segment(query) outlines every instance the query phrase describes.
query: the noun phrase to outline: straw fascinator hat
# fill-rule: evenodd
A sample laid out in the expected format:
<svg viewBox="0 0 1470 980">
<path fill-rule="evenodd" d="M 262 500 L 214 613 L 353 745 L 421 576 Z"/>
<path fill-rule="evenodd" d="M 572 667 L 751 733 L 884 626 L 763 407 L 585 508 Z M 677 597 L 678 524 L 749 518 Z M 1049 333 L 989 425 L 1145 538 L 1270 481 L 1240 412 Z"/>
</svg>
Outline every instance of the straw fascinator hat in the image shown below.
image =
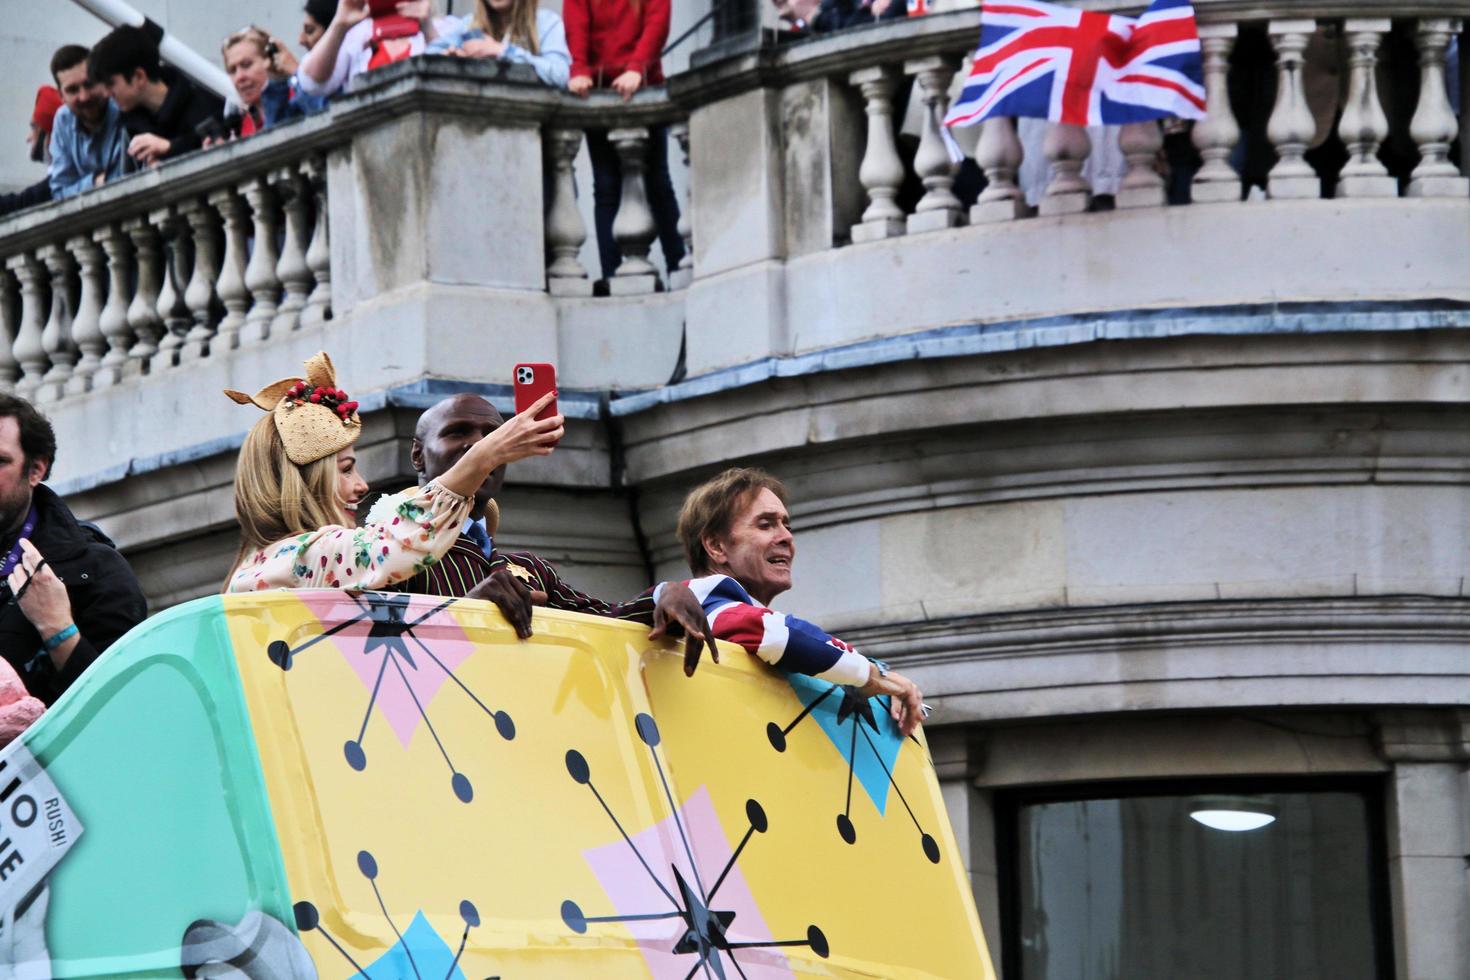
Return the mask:
<svg viewBox="0 0 1470 980">
<path fill-rule="evenodd" d="M 325 352 L 319 352 L 305 362 L 305 377 L 283 379 L 270 384 L 252 396 L 228 388 L 223 393 L 239 404 L 252 404 L 273 414 L 276 428 L 290 460 L 300 467 L 333 455 L 354 443 L 361 434 L 361 421 L 356 412 L 359 402 L 349 400 L 346 392 L 338 388 L 333 364 Z"/>
</svg>

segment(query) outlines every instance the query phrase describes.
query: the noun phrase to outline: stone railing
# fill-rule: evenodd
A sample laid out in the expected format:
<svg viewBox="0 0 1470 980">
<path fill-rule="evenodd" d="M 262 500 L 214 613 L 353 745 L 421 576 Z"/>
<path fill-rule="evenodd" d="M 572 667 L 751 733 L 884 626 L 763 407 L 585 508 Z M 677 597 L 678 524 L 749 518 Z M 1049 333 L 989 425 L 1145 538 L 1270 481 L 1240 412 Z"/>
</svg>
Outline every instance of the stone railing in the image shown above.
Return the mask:
<svg viewBox="0 0 1470 980">
<path fill-rule="evenodd" d="M 81 198 L 37 210 L 0 227 L 5 340 L 0 341 L 0 385 L 46 402 L 116 385 L 128 378 L 180 366 L 331 317 L 331 277 L 326 209 L 325 126 L 313 123 L 185 160 L 158 171 L 133 176 Z"/>
<path fill-rule="evenodd" d="M 622 297 L 676 290 L 654 304 L 675 330 L 688 320 L 690 373 L 974 316 L 963 307 L 886 309 L 897 289 L 878 289 L 871 269 L 847 262 L 847 295 L 872 295 L 839 330 L 813 290 L 790 291 L 778 279 L 793 262 L 852 244 L 949 241 L 929 233 L 1031 226 L 1030 216 L 1064 216 L 1094 208 L 1085 172 L 1090 143 L 1084 128 L 1045 124 L 1031 150 L 1045 155 L 1048 174 L 1036 208 L 1026 206 L 1018 178 L 1027 152 L 1013 120 L 980 126 L 974 152 L 984 190 L 961 192 L 939 127 L 976 34 L 977 11 L 958 10 L 749 52 L 702 65 L 624 103 L 605 93 L 583 101 L 532 83 L 524 67 L 421 58 L 374 73 L 329 112 L 0 223 L 0 384 L 51 402 L 329 323 L 356 322 L 355 310 L 401 327 L 393 303 L 420 319 L 479 314 L 482 300 L 513 292 L 540 332 L 523 346 L 526 356 L 556 356 L 562 327 L 574 333 L 591 322 L 575 301 L 594 292 L 588 268 L 591 187 L 575 178 L 583 131 L 606 129 L 623 165 L 622 203 L 612 230 L 624 257 L 606 292 Z M 1359 5 L 1283 4 L 1277 9 L 1207 0 L 1198 7 L 1210 112 L 1190 136 L 1201 160 L 1186 195 L 1198 204 L 1312 197 L 1466 199 L 1470 192 L 1449 150 L 1460 130 L 1447 95 L 1443 55 L 1465 12 L 1452 3 L 1395 6 L 1391 19 Z M 679 227 L 687 253 L 664 284 L 649 256 L 656 232 L 642 178 L 649 141 L 668 130 L 685 158 L 690 192 Z M 1347 80 L 1338 129 L 1348 159 L 1318 171 L 1307 160 L 1321 122 L 1308 105 L 1305 60 L 1311 42 Z M 1122 127 L 1116 138 L 1128 166 L 1115 195 L 1121 212 L 1157 211 L 1167 199 L 1157 165 L 1163 129 L 1151 122 Z M 997 301 L 1016 317 L 1145 304 L 1131 294 L 1104 301 L 1089 293 L 1054 303 Z M 907 88 L 919 126 L 916 151 L 901 153 L 895 97 Z M 1272 105 L 1232 107 L 1231 84 L 1253 80 L 1276 94 Z M 1254 196 L 1234 157 L 1245 146 L 1271 162 Z M 574 382 L 589 389 L 629 383 L 615 364 L 580 370 Z M 371 380 L 387 385 L 437 372 L 427 361 Z M 1380 73 L 1397 80 L 1394 99 L 1379 97 Z M 1236 228 L 1218 209 L 1199 225 Z M 1375 70 L 1380 48 L 1393 51 L 1384 74 Z M 924 252 L 914 264 L 949 275 Z M 1293 298 L 1272 286 L 1270 299 Z"/>
</svg>

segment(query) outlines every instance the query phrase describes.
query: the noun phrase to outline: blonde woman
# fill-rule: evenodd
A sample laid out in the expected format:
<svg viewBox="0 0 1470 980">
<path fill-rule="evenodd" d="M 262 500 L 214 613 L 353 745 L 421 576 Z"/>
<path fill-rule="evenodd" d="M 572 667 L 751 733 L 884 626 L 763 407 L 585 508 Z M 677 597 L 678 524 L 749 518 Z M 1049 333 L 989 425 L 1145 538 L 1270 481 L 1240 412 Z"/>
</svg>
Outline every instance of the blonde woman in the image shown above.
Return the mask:
<svg viewBox="0 0 1470 980">
<path fill-rule="evenodd" d="M 534 417 L 555 395 L 549 394 L 472 446 L 449 470 L 399 503 L 391 517 L 356 528 L 353 511 L 368 487 L 358 474 L 353 446 L 362 431 L 356 404 L 337 385 L 334 368 L 324 352 L 307 361 L 305 377 L 279 380 L 252 396 L 227 389 L 226 394 L 239 404 L 253 404 L 269 413 L 252 428 L 241 449 L 235 482 L 236 511 L 242 540 L 223 592 L 248 592 L 273 588 L 336 588 L 377 589 L 406 579 L 432 565 L 457 541 L 477 489 L 495 468 L 530 456 L 550 454 L 563 433 L 561 415 L 535 422 Z"/>
<path fill-rule="evenodd" d="M 566 88 L 570 72 L 571 56 L 562 19 L 556 12 L 539 8 L 536 0 L 475 0 L 475 12 L 467 18 L 456 18 L 457 28 L 444 31 L 425 51 L 430 54 L 447 54 L 475 58 L 494 58 L 502 62 L 531 65 L 543 83 L 554 88 Z"/>
</svg>

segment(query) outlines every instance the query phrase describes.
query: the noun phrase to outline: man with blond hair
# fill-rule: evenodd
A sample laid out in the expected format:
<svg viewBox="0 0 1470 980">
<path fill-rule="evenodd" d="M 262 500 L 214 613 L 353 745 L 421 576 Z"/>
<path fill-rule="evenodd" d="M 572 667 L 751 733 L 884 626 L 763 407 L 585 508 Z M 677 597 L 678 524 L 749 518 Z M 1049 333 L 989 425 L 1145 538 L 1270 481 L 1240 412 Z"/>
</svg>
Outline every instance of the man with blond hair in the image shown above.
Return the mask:
<svg viewBox="0 0 1470 980">
<path fill-rule="evenodd" d="M 922 721 L 922 697 L 916 684 L 809 622 L 770 609 L 772 600 L 790 588 L 795 549 L 787 507 L 787 492 L 781 481 L 759 469 L 732 467 L 697 488 L 686 497 L 678 522 L 678 535 L 695 578 L 687 584 L 701 602 L 716 637 L 734 642 L 773 666 L 857 689 L 863 697 L 890 696 L 890 713 L 902 734 L 908 736 Z"/>
</svg>

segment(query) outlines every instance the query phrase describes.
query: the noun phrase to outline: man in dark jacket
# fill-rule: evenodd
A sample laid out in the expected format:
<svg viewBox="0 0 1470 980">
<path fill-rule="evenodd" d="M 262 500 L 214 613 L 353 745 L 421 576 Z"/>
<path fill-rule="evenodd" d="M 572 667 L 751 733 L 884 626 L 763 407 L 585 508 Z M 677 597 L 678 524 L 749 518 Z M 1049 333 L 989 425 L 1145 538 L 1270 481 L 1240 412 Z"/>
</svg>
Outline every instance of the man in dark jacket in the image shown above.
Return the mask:
<svg viewBox="0 0 1470 980">
<path fill-rule="evenodd" d="M 78 522 L 58 495 L 40 483 L 49 473 L 56 449 L 53 427 L 28 401 L 0 393 L 0 580 L 0 653 L 16 668 L 30 693 L 50 706 L 104 650 L 147 615 L 146 602 L 130 566 L 100 531 Z"/>
<path fill-rule="evenodd" d="M 132 136 L 127 149 L 128 157 L 146 167 L 201 147 L 203 138 L 197 128 L 207 120 L 222 118 L 225 102 L 172 68 L 162 66 L 156 40 L 142 28 L 123 26 L 112 31 L 93 47 L 88 62 L 89 77 L 107 88 L 108 94 L 123 113 L 123 121 Z"/>
</svg>

